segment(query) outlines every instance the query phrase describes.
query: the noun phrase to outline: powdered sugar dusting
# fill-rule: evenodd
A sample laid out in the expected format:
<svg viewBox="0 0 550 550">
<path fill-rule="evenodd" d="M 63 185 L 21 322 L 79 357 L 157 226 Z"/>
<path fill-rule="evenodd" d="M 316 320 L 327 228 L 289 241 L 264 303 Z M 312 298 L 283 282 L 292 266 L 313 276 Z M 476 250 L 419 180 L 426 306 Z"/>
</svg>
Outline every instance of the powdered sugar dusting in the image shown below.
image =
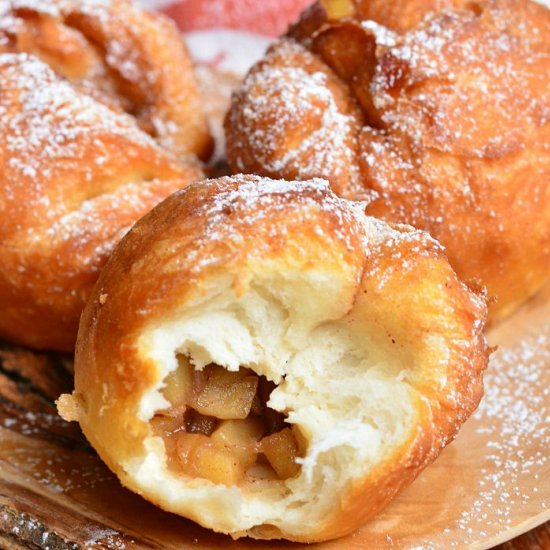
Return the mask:
<svg viewBox="0 0 550 550">
<path fill-rule="evenodd" d="M 23 54 L 0 54 L 0 78 L 2 82 L 2 94 L 0 98 L 0 131 L 5 141 L 5 149 L 9 153 L 4 178 L 10 182 L 4 191 L 16 201 L 19 186 L 26 186 L 26 201 L 42 203 L 44 214 L 52 219 L 67 205 L 61 201 L 54 203 L 49 202 L 49 180 L 62 164 L 67 170 L 72 164 L 77 173 L 85 170 L 85 180 L 92 183 L 94 171 L 103 163 L 101 155 L 96 156 L 95 162 L 83 168 L 80 158 L 82 154 L 82 141 L 98 140 L 94 146 L 100 151 L 102 144 L 101 135 L 120 136 L 127 140 L 145 147 L 156 147 L 155 142 L 145 134 L 139 131 L 130 117 L 112 111 L 85 94 L 78 93 L 68 82 L 58 79 L 50 69 L 36 58 Z"/>
<path fill-rule="evenodd" d="M 397 39 L 397 34 L 392 31 L 386 27 L 375 22 L 371 20 L 361 21 L 362 28 L 373 33 L 375 37 L 377 45 L 389 47 L 395 46 Z"/>
<path fill-rule="evenodd" d="M 112 8 L 114 4 L 113 0 L 0 0 L 0 29 L 7 32 L 14 31 L 14 26 L 10 27 L 8 23 L 16 23 L 20 22 L 19 18 L 15 15 L 11 15 L 13 11 L 26 10 L 59 18 L 77 7 L 84 12 L 91 13 L 104 18 L 108 17 L 106 10 Z"/>
<path fill-rule="evenodd" d="M 281 64 L 272 66 L 267 70 L 252 71 L 239 95 L 246 98 L 246 104 L 241 113 L 230 112 L 229 127 L 239 125 L 240 131 L 232 147 L 237 153 L 233 160 L 237 170 L 244 170 L 248 166 L 238 154 L 239 148 L 246 148 L 247 144 L 239 142 L 239 136 L 244 136 L 254 150 L 255 160 L 269 173 L 291 174 L 295 179 L 307 179 L 318 174 L 329 174 L 338 177 L 349 171 L 351 180 L 357 179 L 357 169 L 353 151 L 353 143 L 355 132 L 353 119 L 340 109 L 332 92 L 328 87 L 327 74 L 319 71 Z M 297 55 L 310 55 L 302 46 L 290 40 L 282 40 L 267 56 L 289 59 Z"/>
<path fill-rule="evenodd" d="M 194 153 L 205 155 L 209 141 L 206 122 L 203 118 L 190 59 L 176 31 L 164 18 L 145 14 L 139 6 L 128 0 L 0 0 L 0 51 L 13 53 L 26 52 L 37 56 L 50 65 L 60 75 L 93 97 L 113 108 L 131 114 L 143 130 L 155 137 L 162 146 L 181 157 Z"/>
<path fill-rule="evenodd" d="M 3 42 L 7 52 L 15 53 L 21 50 L 43 58 L 48 63 L 53 59 L 52 66 L 73 83 L 84 87 L 96 97 L 128 110 L 132 109 L 132 101 L 117 91 L 117 73 L 128 81 L 139 87 L 142 82 L 151 83 L 155 78 L 154 71 L 145 69 L 144 64 L 139 62 L 140 52 L 133 46 L 132 37 L 127 31 L 138 36 L 142 30 L 132 23 L 127 10 L 135 8 L 125 0 L 121 1 L 118 8 L 113 0 L 7 0 L 0 3 L 0 43 Z M 99 22 L 104 34 L 95 36 L 95 40 L 102 42 L 100 48 L 83 32 L 76 26 L 70 26 L 69 17 L 74 14 L 85 17 L 89 22 Z M 21 11 L 33 13 L 40 21 L 49 22 L 49 35 L 40 27 L 36 38 L 29 40 L 29 21 L 20 15 Z M 64 63 L 74 64 L 77 53 L 79 57 L 79 66 L 64 70 Z M 41 41 L 52 41 L 52 52 L 43 46 Z M 56 55 L 65 61 L 56 61 Z M 23 39 L 15 39 L 20 34 Z"/>
<path fill-rule="evenodd" d="M 18 323 L 36 326 L 46 314 L 59 321 L 51 324 L 51 333 L 67 339 L 77 332 L 78 318 L 99 271 L 114 246 L 133 223 L 162 200 L 191 181 L 202 177 L 201 170 L 190 162 L 182 166 L 160 148 L 152 138 L 139 129 L 133 117 L 110 109 L 58 76 L 42 61 L 27 54 L 0 54 L 0 152 L 0 170 L 2 185 L 0 196 L 0 249 L 3 263 L 0 267 L 0 294 L 9 293 L 12 298 L 2 297 L 4 328 L 16 317 Z M 26 314 L 23 322 L 18 311 L 24 307 Z M 62 346 L 49 341 L 41 346 Z"/>
<path fill-rule="evenodd" d="M 464 541 L 469 540 L 470 536 L 504 531 L 517 522 L 514 513 L 523 506 L 528 506 L 532 514 L 550 511 L 550 496 L 545 480 L 550 470 L 550 346 L 550 323 L 540 327 L 540 331 L 522 340 L 514 347 L 509 348 L 503 347 L 495 353 L 485 377 L 486 394 L 479 409 L 474 416 L 476 438 L 485 449 L 485 463 L 481 465 L 476 486 L 471 490 L 476 496 L 469 508 L 462 511 L 455 525 L 464 535 Z"/>
<path fill-rule="evenodd" d="M 19 10 L 24 9 L 42 12 L 51 16 L 56 17 L 60 15 L 59 4 L 51 1 L 52 0 L 0 0 L 0 28 L 8 30 L 10 29 L 5 25 L 8 20 L 2 19 L 12 10 Z"/>
<path fill-rule="evenodd" d="M 338 113 L 333 100 L 326 88 L 326 76 L 322 73 L 309 74 L 298 68 L 285 68 L 272 71 L 269 75 L 270 82 L 263 83 L 266 87 L 272 89 L 282 104 L 288 105 L 289 109 L 285 115 L 297 121 L 301 119 L 314 106 L 314 115 L 322 118 L 317 130 L 307 136 L 296 149 L 288 151 L 284 156 L 266 162 L 266 168 L 270 171 L 281 171 L 291 164 L 293 165 L 305 150 L 313 150 L 313 154 L 308 160 L 308 164 L 300 166 L 299 173 L 308 174 L 334 164 L 331 154 L 331 149 L 327 147 L 315 148 L 316 144 L 331 136 L 336 140 L 335 147 L 342 146 L 343 137 L 349 132 L 349 126 L 346 117 Z M 251 135 L 251 139 L 259 139 L 263 143 L 268 145 L 266 154 L 273 153 L 279 137 L 284 136 L 271 135 L 267 136 L 258 128 Z M 245 115 L 252 111 L 256 117 L 261 111 L 263 106 L 268 104 L 271 109 L 274 103 L 264 96 L 258 96 L 255 102 L 246 110 Z M 342 169 L 339 161 L 335 166 L 336 174 Z M 253 87 L 257 84 L 254 78 L 249 83 Z M 281 125 L 281 131 L 285 126 Z M 317 102 L 322 105 L 316 106 Z"/>
<path fill-rule="evenodd" d="M 247 254 L 262 254 L 261 246 L 270 247 L 270 239 L 279 240 L 285 237 L 291 224 L 303 222 L 313 226 L 316 233 L 340 243 L 350 252 L 367 256 L 376 248 L 382 245 L 386 246 L 391 254 L 396 253 L 400 243 L 407 241 L 418 245 L 412 250 L 418 254 L 430 254 L 440 246 L 426 234 L 408 227 L 397 229 L 375 218 L 365 216 L 363 203 L 344 200 L 333 194 L 326 180 L 316 179 L 296 182 L 283 180 L 276 180 L 249 175 L 226 178 L 226 182 L 239 183 L 238 187 L 219 192 L 211 201 L 206 201 L 202 206 L 201 218 L 205 219 L 205 226 L 190 255 L 193 262 L 192 271 L 199 272 L 207 266 L 220 261 L 216 253 L 207 254 L 200 250 L 206 246 L 215 251 L 230 243 L 237 249 L 241 249 L 246 235 L 254 233 L 260 226 L 268 229 L 266 238 Z M 274 223 L 278 213 L 284 214 L 283 219 L 287 219 L 287 213 L 292 210 L 292 218 L 282 223 Z M 325 224 L 328 219 L 332 220 L 328 234 Z M 335 246 L 330 249 L 337 255 L 339 247 Z M 303 256 L 307 254 L 305 241 Z"/>
<path fill-rule="evenodd" d="M 512 24 L 510 11 L 497 5 L 490 11 L 491 24 L 482 25 L 476 15 L 466 16 L 461 12 L 432 16 L 418 29 L 408 33 L 381 56 L 372 84 L 373 101 L 382 112 L 382 118 L 391 131 L 404 131 L 419 144 L 430 144 L 451 152 L 466 152 L 477 157 L 489 156 L 517 141 L 528 128 L 543 125 L 550 120 L 550 115 L 547 66 L 550 52 L 540 31 L 550 33 L 550 27 L 535 28 L 529 23 L 529 19 L 519 11 L 517 23 Z M 396 63 L 404 81 L 396 85 Z M 413 86 L 415 91 L 399 94 L 395 93 Z M 517 119 L 518 111 L 522 113 L 521 121 Z M 485 118 L 478 115 L 483 108 Z M 490 126 L 496 119 L 500 123 Z M 518 5 L 518 11 L 526 9 Z"/>
</svg>

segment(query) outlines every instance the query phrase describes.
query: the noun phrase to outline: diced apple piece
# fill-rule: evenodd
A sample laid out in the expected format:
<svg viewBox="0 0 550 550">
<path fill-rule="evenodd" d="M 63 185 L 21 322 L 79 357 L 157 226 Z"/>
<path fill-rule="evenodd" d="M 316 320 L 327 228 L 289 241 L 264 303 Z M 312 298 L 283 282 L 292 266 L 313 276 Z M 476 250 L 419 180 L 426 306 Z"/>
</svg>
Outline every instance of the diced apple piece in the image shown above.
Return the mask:
<svg viewBox="0 0 550 550">
<path fill-rule="evenodd" d="M 199 476 L 208 479 L 214 483 L 228 485 L 237 485 L 242 480 L 244 472 L 235 455 L 229 451 L 213 445 L 212 447 L 198 447 L 195 458 L 195 468 Z"/>
<path fill-rule="evenodd" d="M 179 409 L 184 407 L 192 390 L 193 378 L 193 368 L 189 361 L 188 357 L 179 354 L 178 359 L 179 365 L 177 369 L 168 375 L 165 381 L 165 386 L 163 390 L 163 394 L 173 407 Z"/>
<path fill-rule="evenodd" d="M 197 447 L 210 444 L 209 438 L 201 434 L 189 434 L 184 432 L 178 435 L 177 440 L 177 453 L 182 467 L 188 475 L 194 475 L 195 473 L 193 469 L 194 464 L 193 459 L 194 454 Z"/>
<path fill-rule="evenodd" d="M 257 480 L 268 481 L 277 480 L 278 476 L 272 467 L 268 464 L 263 464 L 255 463 L 246 470 L 246 477 L 251 481 L 259 481 Z"/>
<path fill-rule="evenodd" d="M 154 434 L 157 436 L 162 438 L 164 442 L 166 455 L 168 464 L 172 465 L 175 463 L 176 451 L 176 446 L 177 440 L 175 435 L 184 430 L 184 423 L 183 416 L 156 415 L 151 421 L 151 426 Z"/>
<path fill-rule="evenodd" d="M 151 421 L 151 425 L 155 434 L 159 436 L 170 435 L 174 433 L 179 431 L 184 430 L 184 424 L 183 415 L 175 416 L 169 415 L 157 414 Z"/>
<path fill-rule="evenodd" d="M 212 364 L 200 371 L 195 370 L 187 357 L 179 356 L 179 368 L 167 378 L 164 394 L 172 406 L 154 417 L 151 422 L 153 432 L 164 439 L 169 464 L 173 469 L 178 465 L 181 472 L 194 478 L 207 479 L 217 484 L 238 485 L 245 477 L 250 482 L 268 482 L 297 476 L 300 468 L 296 461 L 296 456 L 304 456 L 307 449 L 307 440 L 297 426 L 289 428 L 285 421 L 285 415 L 268 407 L 267 402 L 276 385 L 246 368 L 242 368 L 237 372 L 231 372 L 218 365 Z"/>
<path fill-rule="evenodd" d="M 193 398 L 191 406 L 202 414 L 215 417 L 223 420 L 244 419 L 249 415 L 258 384 L 258 377 L 251 375 L 244 376 L 240 373 L 229 372 L 222 368 L 212 370 L 202 391 Z"/>
<path fill-rule="evenodd" d="M 207 479 L 217 484 L 232 485 L 237 485 L 242 479 L 244 472 L 237 459 L 231 452 L 214 444 L 208 437 L 201 434 L 191 434 L 183 433 L 178 436 L 177 448 L 179 460 L 183 470 L 187 475 Z"/>
<path fill-rule="evenodd" d="M 290 428 L 286 428 L 281 431 L 268 436 L 261 440 L 259 447 L 260 451 L 263 452 L 270 464 L 281 479 L 287 479 L 293 477 L 298 474 L 300 467 L 295 461 L 298 454 L 298 444 Z"/>
<path fill-rule="evenodd" d="M 263 426 L 261 421 L 256 418 L 250 417 L 244 420 L 224 420 L 220 425 L 213 433 L 211 438 L 214 443 L 220 446 L 225 447 L 233 453 L 238 459 L 242 467 L 247 468 L 256 462 L 257 454 L 256 446 L 263 433 Z"/>
<path fill-rule="evenodd" d="M 355 9 L 354 4 L 352 0 L 321 0 L 321 3 L 325 10 L 329 19 L 332 20 L 336 20 L 344 18 L 353 16 L 355 13 Z"/>
</svg>

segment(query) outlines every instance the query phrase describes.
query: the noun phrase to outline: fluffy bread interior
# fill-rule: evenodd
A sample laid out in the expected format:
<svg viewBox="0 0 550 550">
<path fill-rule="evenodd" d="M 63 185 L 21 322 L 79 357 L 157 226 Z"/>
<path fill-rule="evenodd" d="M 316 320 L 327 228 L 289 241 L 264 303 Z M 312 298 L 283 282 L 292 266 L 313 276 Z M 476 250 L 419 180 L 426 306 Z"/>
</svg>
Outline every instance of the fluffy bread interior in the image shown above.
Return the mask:
<svg viewBox="0 0 550 550">
<path fill-rule="evenodd" d="M 143 453 L 130 459 L 122 467 L 141 487 L 191 517 L 201 517 L 201 522 L 216 524 L 219 529 L 234 533 L 235 525 L 253 533 L 255 526 L 270 525 L 290 533 L 302 533 L 304 524 L 317 524 L 338 501 L 333 496 L 344 495 L 351 484 L 365 477 L 369 470 L 386 459 L 409 438 L 415 424 L 417 392 L 407 383 L 405 356 L 394 347 L 369 339 L 369 331 L 353 305 L 342 299 L 347 283 L 337 272 L 318 269 L 295 271 L 274 266 L 268 271 L 264 263 L 260 274 L 252 272 L 247 282 L 228 274 L 203 281 L 194 298 L 175 308 L 172 318 L 142 332 L 138 345 L 140 354 L 156 366 L 156 381 L 140 400 L 138 417 L 145 423 L 169 404 L 161 393 L 167 376 L 178 367 L 177 354 L 185 354 L 199 371 L 212 362 L 234 372 L 243 366 L 277 384 L 267 405 L 286 415 L 288 423 L 298 426 L 307 442 L 307 452 L 300 462 L 300 473 L 293 478 L 268 484 L 234 486 L 216 485 L 205 479 L 193 479 L 169 469 L 163 441 L 152 433 L 144 442 Z"/>
</svg>

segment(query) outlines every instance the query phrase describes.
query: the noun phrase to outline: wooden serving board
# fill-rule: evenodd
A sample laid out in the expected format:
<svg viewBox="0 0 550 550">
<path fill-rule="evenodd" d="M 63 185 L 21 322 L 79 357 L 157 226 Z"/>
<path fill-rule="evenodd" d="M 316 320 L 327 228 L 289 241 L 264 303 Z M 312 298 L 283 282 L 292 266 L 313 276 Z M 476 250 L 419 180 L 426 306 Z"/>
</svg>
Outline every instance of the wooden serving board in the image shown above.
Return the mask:
<svg viewBox="0 0 550 550">
<path fill-rule="evenodd" d="M 456 440 L 418 480 L 373 521 L 345 539 L 317 545 L 320 550 L 344 548 L 355 549 L 401 548 L 444 549 L 466 547 L 484 549 L 514 537 L 550 519 L 550 285 L 513 317 L 490 332 L 490 342 L 498 347 L 486 376 L 486 395 L 480 409 L 467 423 Z M 62 392 L 71 391 L 71 358 L 54 355 L 38 354 L 0 344 L 0 547 L 65 549 L 86 547 L 116 549 L 129 548 L 185 549 L 189 548 L 266 549 L 292 548 L 300 546 L 282 542 L 262 543 L 249 540 L 233 541 L 227 537 L 211 533 L 191 522 L 161 511 L 122 488 L 88 445 L 76 425 L 67 424 L 56 415 L 53 400 Z"/>
</svg>

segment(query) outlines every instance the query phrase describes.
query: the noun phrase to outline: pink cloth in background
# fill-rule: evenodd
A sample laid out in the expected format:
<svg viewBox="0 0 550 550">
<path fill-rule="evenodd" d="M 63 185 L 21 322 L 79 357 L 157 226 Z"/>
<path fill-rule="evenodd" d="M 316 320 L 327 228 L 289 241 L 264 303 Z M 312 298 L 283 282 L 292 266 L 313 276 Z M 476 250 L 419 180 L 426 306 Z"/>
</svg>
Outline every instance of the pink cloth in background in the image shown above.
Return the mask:
<svg viewBox="0 0 550 550">
<path fill-rule="evenodd" d="M 244 30 L 269 36 L 276 36 L 285 32 L 289 24 L 296 21 L 303 9 L 312 4 L 314 0 L 181 0 L 160 8 L 162 11 L 176 21 L 181 30 L 185 32 L 205 29 L 220 28 Z"/>
</svg>

